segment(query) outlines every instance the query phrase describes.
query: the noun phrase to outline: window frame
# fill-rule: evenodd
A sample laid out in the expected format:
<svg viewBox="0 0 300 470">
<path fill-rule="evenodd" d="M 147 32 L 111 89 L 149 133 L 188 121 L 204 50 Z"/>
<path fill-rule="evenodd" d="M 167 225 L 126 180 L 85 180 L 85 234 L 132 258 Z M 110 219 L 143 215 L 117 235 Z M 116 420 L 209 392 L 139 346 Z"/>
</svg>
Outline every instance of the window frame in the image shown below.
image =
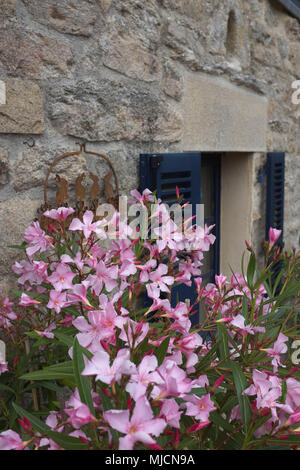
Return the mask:
<svg viewBox="0 0 300 470">
<path fill-rule="evenodd" d="M 294 16 L 299 20 L 300 20 L 300 0 L 278 0 L 279 3 L 283 6 Z"/>
</svg>

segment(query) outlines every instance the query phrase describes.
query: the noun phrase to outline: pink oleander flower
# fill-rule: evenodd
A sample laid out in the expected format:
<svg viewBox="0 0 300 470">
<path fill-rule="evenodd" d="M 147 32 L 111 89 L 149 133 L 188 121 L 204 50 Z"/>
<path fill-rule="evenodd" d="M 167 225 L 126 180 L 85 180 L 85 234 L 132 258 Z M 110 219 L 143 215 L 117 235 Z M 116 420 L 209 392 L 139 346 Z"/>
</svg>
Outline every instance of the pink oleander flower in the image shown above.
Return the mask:
<svg viewBox="0 0 300 470">
<path fill-rule="evenodd" d="M 22 293 L 19 304 L 21 306 L 29 306 L 36 305 L 40 304 L 40 302 L 24 293 Z"/>
<path fill-rule="evenodd" d="M 172 285 L 174 282 L 174 276 L 165 276 L 168 272 L 168 267 L 164 264 L 160 264 L 156 270 L 151 272 L 149 276 L 151 283 L 146 286 L 149 297 L 154 298 L 159 298 L 161 291 L 169 293 L 170 291 L 167 285 Z"/>
<path fill-rule="evenodd" d="M 179 282 L 183 283 L 189 286 L 193 285 L 192 284 L 192 279 L 191 281 L 192 276 L 200 276 L 201 274 L 201 270 L 197 267 L 196 266 L 194 262 L 193 262 L 189 259 L 188 261 L 180 262 L 179 265 L 179 272 L 180 274 L 176 277 L 176 281 Z"/>
<path fill-rule="evenodd" d="M 26 443 L 23 442 L 20 437 L 15 431 L 11 430 L 3 431 L 0 435 L 0 450 L 24 450 Z"/>
<path fill-rule="evenodd" d="M 256 369 L 254 369 L 252 374 L 253 384 L 248 387 L 248 388 L 244 390 L 243 394 L 250 395 L 265 396 L 272 387 L 272 383 L 269 379 L 269 376 L 265 373 Z"/>
<path fill-rule="evenodd" d="M 196 420 L 204 421 L 202 422 L 208 421 L 209 415 L 211 411 L 216 410 L 216 408 L 214 404 L 210 398 L 210 394 L 207 394 L 201 397 L 199 397 L 193 394 L 193 395 L 185 395 L 186 404 L 185 402 L 186 408 L 186 414 L 189 416 L 194 416 Z"/>
<path fill-rule="evenodd" d="M 8 371 L 8 362 L 2 361 L 0 356 L 0 375 L 1 375 L 6 372 Z"/>
<path fill-rule="evenodd" d="M 278 240 L 282 232 L 282 230 L 278 230 L 274 228 L 270 227 L 269 232 L 269 243 L 271 248 Z"/>
<path fill-rule="evenodd" d="M 298 424 L 300 421 L 300 410 L 292 413 L 289 417 L 286 423 L 286 426 L 290 426 L 296 424 Z"/>
<path fill-rule="evenodd" d="M 68 293 L 68 301 L 70 304 L 73 303 L 81 302 L 91 307 L 91 305 L 88 299 L 87 298 L 87 283 L 88 282 L 84 281 L 80 284 L 78 284 L 72 285 L 72 293 Z"/>
<path fill-rule="evenodd" d="M 157 358 L 152 355 L 148 356 L 145 356 L 137 368 L 135 373 L 132 374 L 129 382 L 126 387 L 127 391 L 136 402 L 140 397 L 145 395 L 149 384 L 153 382 L 153 376 L 152 372 L 156 369 L 158 365 Z"/>
<path fill-rule="evenodd" d="M 134 321 L 129 318 L 126 318 L 126 322 L 122 322 L 121 328 L 121 332 L 119 338 L 123 340 L 127 346 L 128 344 L 128 339 L 131 347 L 133 344 L 133 337 L 134 339 L 134 345 L 136 346 L 141 343 L 148 333 L 149 329 L 149 322 L 142 322 L 138 323 Z M 128 329 L 126 333 L 127 327 Z"/>
<path fill-rule="evenodd" d="M 39 331 L 35 330 L 38 335 L 42 337 L 45 337 L 49 339 L 53 339 L 54 338 L 54 334 L 50 332 L 53 331 L 55 328 L 56 330 L 56 325 L 53 321 L 44 331 Z"/>
<path fill-rule="evenodd" d="M 42 282 L 47 280 L 47 270 L 48 264 L 42 261 L 36 261 L 30 262 L 23 260 L 15 263 L 12 268 L 15 273 L 21 275 L 17 281 L 21 284 L 25 284 L 27 280 L 32 285 L 40 285 Z"/>
<path fill-rule="evenodd" d="M 170 427 L 174 427 L 175 428 L 180 429 L 180 420 L 182 412 L 183 411 L 179 411 L 179 406 L 174 398 L 169 398 L 171 399 L 165 399 L 161 408 L 159 417 L 164 418 L 167 423 Z"/>
<path fill-rule="evenodd" d="M 118 284 L 116 280 L 118 277 L 118 267 L 116 266 L 107 267 L 103 261 L 100 261 L 96 266 L 96 273 L 93 275 L 88 275 L 87 282 L 91 287 L 94 291 L 96 295 L 99 295 L 102 290 L 104 285 L 107 292 L 111 292 Z"/>
<path fill-rule="evenodd" d="M 276 373 L 279 365 L 284 366 L 281 362 L 281 355 L 287 352 L 288 348 L 286 344 L 285 344 L 288 339 L 289 338 L 282 333 L 280 333 L 272 348 L 262 349 L 267 352 L 268 357 L 273 357 L 272 361 L 271 361 L 274 368 L 274 372 Z"/>
<path fill-rule="evenodd" d="M 71 398 L 66 405 L 71 408 L 64 409 L 65 412 L 69 417 L 67 421 L 75 428 L 78 429 L 83 426 L 91 422 L 95 421 L 95 417 L 91 413 L 89 407 L 80 401 L 78 394 L 74 394 Z"/>
<path fill-rule="evenodd" d="M 46 251 L 47 247 L 52 244 L 52 239 L 41 228 L 38 221 L 36 221 L 30 226 L 26 228 L 25 232 L 24 239 L 30 246 L 26 248 L 26 252 L 29 258 L 30 258 L 38 251 L 42 252 Z"/>
<path fill-rule="evenodd" d="M 81 258 L 81 254 L 82 253 L 78 252 L 73 260 L 70 256 L 66 254 L 62 255 L 60 259 L 62 263 L 66 264 L 70 263 L 74 263 L 81 272 L 84 266 L 84 262 Z"/>
<path fill-rule="evenodd" d="M 129 410 L 111 410 L 103 413 L 104 418 L 112 428 L 126 435 L 126 436 L 119 439 L 119 450 L 132 450 L 134 446 L 135 442 L 141 442 L 146 445 L 156 444 L 156 441 L 150 436 L 153 435 L 158 437 L 163 431 L 166 426 L 165 420 L 153 417 L 153 413 L 150 405 L 145 396 L 141 396 L 137 401 L 131 417 L 131 419 Z"/>
<path fill-rule="evenodd" d="M 73 280 L 76 276 L 67 265 L 60 263 L 56 266 L 56 271 L 55 271 L 48 277 L 48 281 L 53 285 L 56 291 L 61 292 L 62 290 L 69 289 L 73 289 Z"/>
<path fill-rule="evenodd" d="M 105 310 L 95 311 L 88 311 L 88 322 L 85 317 L 81 316 L 74 319 L 73 324 L 80 332 L 77 336 L 79 343 L 84 347 L 88 349 L 93 353 L 96 353 L 100 347 L 100 341 L 105 339 L 115 343 L 115 332 L 114 330 L 117 325 L 120 329 L 127 319 L 117 314 L 113 306 L 112 302 L 108 301 L 105 306 Z"/>
<path fill-rule="evenodd" d="M 176 397 L 183 397 L 187 393 L 191 392 L 192 383 L 191 379 L 188 378 L 185 371 L 179 367 L 174 361 L 169 359 L 170 358 L 165 358 L 161 366 L 153 372 L 153 380 L 158 384 L 154 386 L 151 396 L 157 400 L 164 398 L 170 395 Z"/>
<path fill-rule="evenodd" d="M 94 216 L 93 212 L 88 210 L 83 216 L 83 223 L 77 218 L 73 219 L 69 227 L 69 230 L 83 231 L 85 238 L 89 238 L 92 233 L 96 233 L 99 238 L 104 239 L 106 238 L 106 234 L 103 228 L 107 225 L 107 221 L 104 219 L 92 223 Z"/>
<path fill-rule="evenodd" d="M 65 221 L 69 215 L 73 214 L 75 212 L 74 209 L 65 207 L 59 207 L 61 208 L 48 210 L 44 213 L 44 216 L 60 222 Z"/>
<path fill-rule="evenodd" d="M 133 199 L 129 199 L 128 202 L 131 203 L 139 203 L 143 205 L 147 202 L 154 202 L 154 197 L 149 189 L 145 189 L 142 194 L 138 191 L 137 190 L 133 190 L 129 193 L 133 196 Z"/>
<path fill-rule="evenodd" d="M 136 372 L 136 367 L 130 360 L 130 351 L 126 349 L 121 349 L 118 353 L 112 365 L 110 365 L 110 356 L 104 351 L 100 351 L 95 354 L 91 360 L 87 362 L 86 366 L 82 374 L 88 376 L 92 375 L 96 375 L 96 380 L 99 380 L 107 384 L 111 384 L 115 382 L 119 383 L 122 375 L 131 375 Z"/>
<path fill-rule="evenodd" d="M 141 283 L 145 283 L 149 281 L 149 274 L 151 271 L 151 270 L 155 268 L 157 264 L 157 261 L 154 259 L 150 259 L 143 265 L 136 265 L 137 268 L 141 271 L 139 280 L 140 280 Z"/>
<path fill-rule="evenodd" d="M 156 243 L 159 253 L 167 247 L 172 250 L 178 251 L 181 248 L 183 248 L 180 243 L 183 239 L 183 234 L 179 232 L 176 224 L 170 219 L 159 227 L 154 229 L 154 232 L 159 238 Z"/>
<path fill-rule="evenodd" d="M 129 260 L 125 260 L 124 262 L 123 260 L 121 267 L 120 265 L 119 274 L 120 278 L 125 278 L 131 275 L 134 275 L 137 271 L 137 269 L 133 261 Z"/>
<path fill-rule="evenodd" d="M 225 285 L 226 281 L 227 278 L 221 274 L 219 275 L 215 275 L 215 282 L 219 289 L 220 289 Z"/>
<path fill-rule="evenodd" d="M 197 225 L 190 234 L 188 232 L 188 242 L 187 247 L 190 249 L 197 250 L 200 252 L 204 251 L 208 251 L 210 247 L 214 242 L 216 238 L 213 234 L 210 233 L 214 226 L 214 225 L 207 227 L 206 223 L 204 228 Z"/>
<path fill-rule="evenodd" d="M 287 387 L 286 402 L 287 406 L 288 405 L 295 411 L 299 409 L 300 409 L 300 381 L 290 377 L 286 380 Z"/>
<path fill-rule="evenodd" d="M 55 310 L 57 314 L 60 313 L 61 309 L 66 305 L 66 292 L 58 292 L 54 290 L 51 290 L 50 293 L 50 297 L 49 301 L 47 305 L 48 308 L 53 309 Z"/>
<path fill-rule="evenodd" d="M 202 346 L 203 341 L 200 335 L 196 333 L 192 333 L 188 335 L 187 335 L 181 339 L 176 342 L 176 347 L 181 350 L 184 354 L 186 356 L 187 360 L 186 366 L 188 369 L 194 365 L 199 361 L 198 356 L 195 352 L 198 348 Z"/>
<path fill-rule="evenodd" d="M 257 332 L 265 333 L 265 329 L 266 328 L 262 327 L 247 325 L 245 327 L 245 318 L 240 314 L 239 314 L 229 323 L 233 326 L 236 327 L 238 331 L 242 336 L 246 336 L 248 334 L 254 335 Z"/>
</svg>

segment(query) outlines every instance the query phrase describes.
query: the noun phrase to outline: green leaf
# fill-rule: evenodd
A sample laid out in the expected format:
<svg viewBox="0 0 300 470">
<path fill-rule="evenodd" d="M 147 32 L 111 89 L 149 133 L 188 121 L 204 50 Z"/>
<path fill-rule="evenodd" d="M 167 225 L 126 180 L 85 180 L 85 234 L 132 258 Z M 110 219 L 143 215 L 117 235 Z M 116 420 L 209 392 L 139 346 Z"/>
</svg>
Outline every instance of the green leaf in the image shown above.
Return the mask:
<svg viewBox="0 0 300 470">
<path fill-rule="evenodd" d="M 9 391 L 15 395 L 16 395 L 15 389 L 14 391 L 11 387 L 10 387 L 4 384 L 1 384 L 0 382 L 0 390 L 5 390 Z"/>
<path fill-rule="evenodd" d="M 48 431 L 52 429 L 51 428 L 29 412 L 25 410 L 15 403 L 13 403 L 13 406 L 18 415 L 22 418 L 25 417 L 29 420 L 31 424 L 34 429 L 42 434 L 48 433 Z"/>
<path fill-rule="evenodd" d="M 60 446 L 64 449 L 69 450 L 83 450 L 87 449 L 87 445 L 84 443 L 79 439 L 78 438 L 53 431 L 48 431 L 47 436 L 57 443 Z"/>
<path fill-rule="evenodd" d="M 242 314 L 245 319 L 245 324 L 249 324 L 248 323 L 249 312 L 248 299 L 246 295 L 243 296 L 242 307 Z"/>
<path fill-rule="evenodd" d="M 91 391 L 90 381 L 88 377 L 82 375 L 82 371 L 84 370 L 85 366 L 83 355 L 78 341 L 76 336 L 74 340 L 73 351 L 73 367 L 74 371 L 75 379 L 78 389 L 81 401 L 86 404 L 89 408 L 92 414 L 95 416 L 95 411 L 92 398 Z"/>
<path fill-rule="evenodd" d="M 168 338 L 165 338 L 156 350 L 155 353 L 155 355 L 158 361 L 158 365 L 159 367 L 162 363 L 166 355 L 168 348 L 170 340 L 170 337 L 166 337 Z"/>
<path fill-rule="evenodd" d="M 242 393 L 248 386 L 247 381 L 239 365 L 235 361 L 229 360 L 229 366 L 232 370 L 233 378 L 236 390 L 242 418 L 244 424 L 249 421 L 251 417 L 251 408 L 249 399 L 247 395 L 242 395 Z"/>
<path fill-rule="evenodd" d="M 18 415 L 22 418 L 25 417 L 29 420 L 34 430 L 38 431 L 39 433 L 44 434 L 53 440 L 59 445 L 65 449 L 70 450 L 81 450 L 86 449 L 86 445 L 79 439 L 71 436 L 67 436 L 58 432 L 52 431 L 50 427 L 35 416 L 14 403 L 13 402 L 13 406 Z"/>
<path fill-rule="evenodd" d="M 251 253 L 247 269 L 247 284 L 250 289 L 252 289 L 253 284 L 253 280 L 256 267 L 256 259 L 254 254 L 252 253 Z"/>
<path fill-rule="evenodd" d="M 215 344 L 209 351 L 205 356 L 200 356 L 199 361 L 196 367 L 198 372 L 200 370 L 205 370 L 206 368 L 211 366 L 211 364 L 215 358 L 216 357 L 216 353 L 218 348 L 218 344 Z"/>
<path fill-rule="evenodd" d="M 74 381 L 74 376 L 73 365 L 72 361 L 67 361 L 62 363 L 49 366 L 43 369 L 28 373 L 21 376 L 20 379 L 25 380 L 53 380 L 66 379 L 70 379 Z"/>
<path fill-rule="evenodd" d="M 229 337 L 227 333 L 225 325 L 222 323 L 218 323 L 217 327 L 218 339 L 218 343 L 217 341 L 219 354 L 221 360 L 226 359 L 224 358 L 229 357 L 229 348 L 228 343 Z"/>
<path fill-rule="evenodd" d="M 101 401 L 101 405 L 102 405 L 104 411 L 107 411 L 112 409 L 113 407 L 111 403 L 111 401 L 107 395 L 100 389 L 99 389 L 98 393 L 99 393 Z"/>
<path fill-rule="evenodd" d="M 73 343 L 74 343 L 73 337 L 63 333 L 59 332 L 55 332 L 55 337 L 61 341 L 61 342 L 69 347 L 73 347 Z M 79 344 L 78 343 L 78 347 L 81 352 L 86 355 L 87 358 L 90 359 L 93 357 L 93 354 L 89 351 L 83 347 Z"/>
</svg>

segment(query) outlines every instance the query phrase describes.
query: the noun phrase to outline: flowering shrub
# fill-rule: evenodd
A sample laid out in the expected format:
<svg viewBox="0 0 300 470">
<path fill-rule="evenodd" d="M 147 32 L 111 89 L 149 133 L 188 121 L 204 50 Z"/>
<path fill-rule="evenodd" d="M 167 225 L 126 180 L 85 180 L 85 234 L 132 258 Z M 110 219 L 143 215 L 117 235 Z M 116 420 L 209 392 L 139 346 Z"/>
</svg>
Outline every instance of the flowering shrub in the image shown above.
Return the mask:
<svg viewBox="0 0 300 470">
<path fill-rule="evenodd" d="M 214 284 L 202 284 L 201 267 L 204 254 L 215 241 L 210 228 L 186 223 L 183 231 L 148 190 L 141 194 L 133 190 L 133 202 L 138 202 L 146 209 L 155 204 L 158 223 L 155 232 L 159 237 L 138 239 L 128 221 L 124 221 L 116 210 L 110 220 L 101 219 L 89 210 L 80 217 L 75 216 L 73 209 L 64 207 L 47 211 L 41 220 L 26 229 L 22 249 L 27 258 L 13 265 L 20 286 L 18 303 L 14 304 L 7 298 L 0 298 L 0 327 L 7 346 L 7 357 L 0 359 L 0 429 L 0 449 L 125 449 L 240 449 L 295 448 L 299 447 L 300 399 L 299 369 L 292 364 L 289 351 L 291 340 L 296 340 L 299 327 L 294 320 L 299 310 L 299 284 L 293 282 L 295 269 L 299 269 L 299 253 L 289 257 L 275 284 L 271 283 L 271 271 L 280 256 L 275 244 L 280 232 L 271 229 L 269 240 L 266 244 L 266 264 L 261 270 L 258 266 L 255 255 L 249 245 L 250 258 L 245 272 L 235 273 L 228 279 L 222 275 L 216 276 Z M 171 304 L 171 289 L 180 284 L 191 285 L 193 277 L 198 297 L 195 303 L 181 302 Z M 199 302 L 202 310 L 196 325 L 192 325 L 191 319 Z M 152 301 L 146 308 L 143 300 L 146 295 Z M 146 220 L 149 228 L 153 219 L 153 215 Z"/>
</svg>

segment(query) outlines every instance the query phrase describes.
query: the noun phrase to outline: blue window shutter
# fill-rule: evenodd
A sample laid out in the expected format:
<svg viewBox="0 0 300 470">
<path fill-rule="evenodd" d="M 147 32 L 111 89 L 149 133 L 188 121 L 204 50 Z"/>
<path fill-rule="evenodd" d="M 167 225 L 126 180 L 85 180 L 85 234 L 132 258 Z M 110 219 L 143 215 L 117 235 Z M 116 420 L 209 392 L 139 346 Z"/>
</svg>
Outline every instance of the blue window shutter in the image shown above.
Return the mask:
<svg viewBox="0 0 300 470">
<path fill-rule="evenodd" d="M 285 171 L 285 153 L 281 152 L 275 153 L 267 153 L 267 197 L 266 228 L 266 240 L 268 240 L 268 235 L 270 227 L 277 229 L 282 231 L 281 235 L 276 244 L 282 251 L 283 245 L 284 215 L 284 193 Z M 280 261 L 273 265 L 271 279 L 271 286 L 273 286 L 282 268 L 282 262 Z M 280 282 L 275 294 L 279 293 L 281 287 Z"/>
<path fill-rule="evenodd" d="M 284 192 L 285 170 L 285 153 L 281 152 L 277 153 L 267 153 L 267 202 L 266 225 L 266 239 L 268 239 L 269 228 L 272 227 L 283 231 L 277 244 L 282 247 L 283 245 L 284 213 Z"/>
<path fill-rule="evenodd" d="M 161 198 L 163 202 L 172 204 L 177 202 L 176 193 L 176 185 L 179 189 L 180 193 L 184 195 L 183 202 L 188 201 L 192 204 L 193 210 L 193 214 L 197 204 L 201 203 L 201 152 L 188 152 L 186 153 L 175 153 L 163 154 L 159 153 L 153 154 L 142 154 L 140 157 L 140 188 L 142 192 L 145 189 L 156 190 L 157 197 Z M 172 289 L 172 305 L 175 306 L 178 300 L 183 302 L 189 298 L 192 306 L 196 299 L 195 286 L 193 282 L 191 288 L 183 284 Z M 195 313 L 191 319 L 192 323 L 195 324 L 199 321 L 199 306 L 194 309 Z"/>
</svg>

